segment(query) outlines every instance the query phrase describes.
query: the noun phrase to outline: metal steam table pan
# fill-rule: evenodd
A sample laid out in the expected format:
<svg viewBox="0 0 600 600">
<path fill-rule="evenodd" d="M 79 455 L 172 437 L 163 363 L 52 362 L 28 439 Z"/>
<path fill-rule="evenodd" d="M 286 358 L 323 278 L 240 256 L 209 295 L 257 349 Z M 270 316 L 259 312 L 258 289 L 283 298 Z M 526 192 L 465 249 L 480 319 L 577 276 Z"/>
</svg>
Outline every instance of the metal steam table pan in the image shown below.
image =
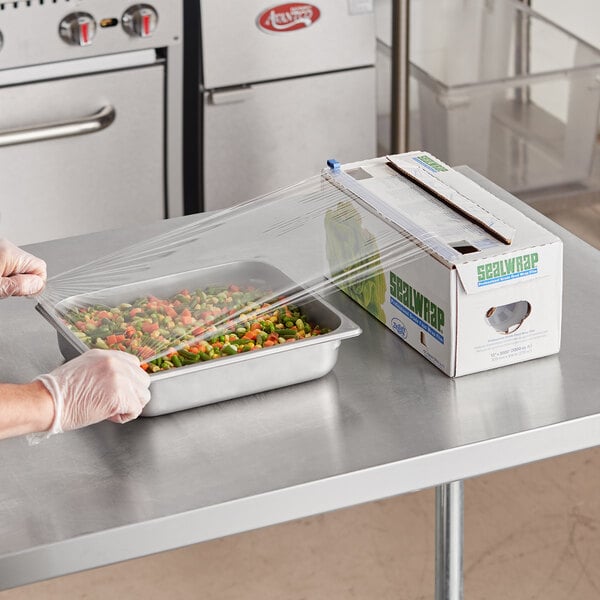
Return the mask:
<svg viewBox="0 0 600 600">
<path fill-rule="evenodd" d="M 331 371 L 335 365 L 341 340 L 359 335 L 361 331 L 357 325 L 321 298 L 307 293 L 296 303 L 310 320 L 329 330 L 329 332 L 290 344 L 278 345 L 255 352 L 248 352 L 150 374 L 151 399 L 142 412 L 142 416 L 154 416 L 205 405 L 319 378 Z M 69 297 L 53 306 L 45 306 L 42 300 L 36 308 L 56 328 L 60 350 L 67 361 L 88 350 L 59 317 L 72 307 L 99 304 L 114 306 L 148 295 L 170 296 L 185 288 L 193 289 L 216 286 L 251 285 L 264 290 L 301 289 L 278 269 L 264 262 L 252 261 L 241 261 L 176 274 Z"/>
</svg>

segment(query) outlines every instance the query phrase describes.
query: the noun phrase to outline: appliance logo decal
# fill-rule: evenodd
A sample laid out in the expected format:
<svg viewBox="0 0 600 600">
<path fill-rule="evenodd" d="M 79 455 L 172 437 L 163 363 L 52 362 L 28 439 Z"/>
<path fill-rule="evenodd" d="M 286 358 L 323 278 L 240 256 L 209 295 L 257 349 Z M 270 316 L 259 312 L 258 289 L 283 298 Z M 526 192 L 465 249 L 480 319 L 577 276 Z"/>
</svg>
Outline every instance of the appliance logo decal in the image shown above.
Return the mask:
<svg viewBox="0 0 600 600">
<path fill-rule="evenodd" d="M 320 11 L 316 6 L 305 3 L 288 3 L 275 6 L 264 11 L 260 14 L 257 20 L 257 24 L 260 29 L 266 32 L 274 32 L 278 33 L 294 31 L 308 27 L 317 21 L 320 16 Z"/>
</svg>

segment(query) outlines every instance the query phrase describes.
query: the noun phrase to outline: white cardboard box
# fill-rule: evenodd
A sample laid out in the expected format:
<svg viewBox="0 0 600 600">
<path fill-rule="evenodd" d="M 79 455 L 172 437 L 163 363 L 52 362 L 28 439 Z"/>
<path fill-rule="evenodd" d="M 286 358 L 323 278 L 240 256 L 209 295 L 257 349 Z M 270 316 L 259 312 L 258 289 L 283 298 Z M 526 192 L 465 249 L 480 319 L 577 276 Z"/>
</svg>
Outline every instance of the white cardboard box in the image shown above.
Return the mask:
<svg viewBox="0 0 600 600">
<path fill-rule="evenodd" d="M 468 178 L 426 152 L 412 152 L 334 167 L 330 173 L 337 183 L 360 198 L 365 206 L 396 228 L 406 247 L 414 244 L 424 251 L 411 253 L 411 258 L 384 265 L 386 292 L 381 308 L 368 309 L 399 336 L 449 376 L 459 376 L 558 353 L 560 345 L 562 298 L 562 243 L 560 239 Z"/>
</svg>

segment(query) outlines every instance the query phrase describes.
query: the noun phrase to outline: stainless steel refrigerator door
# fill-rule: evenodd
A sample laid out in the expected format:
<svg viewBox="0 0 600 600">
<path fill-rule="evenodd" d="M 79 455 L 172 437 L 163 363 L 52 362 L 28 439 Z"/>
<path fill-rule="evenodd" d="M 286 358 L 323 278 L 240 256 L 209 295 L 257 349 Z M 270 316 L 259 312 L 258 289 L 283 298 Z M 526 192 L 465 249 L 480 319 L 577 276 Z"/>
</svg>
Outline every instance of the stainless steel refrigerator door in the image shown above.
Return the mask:
<svg viewBox="0 0 600 600">
<path fill-rule="evenodd" d="M 50 137 L 44 140 L 0 146 L 0 235 L 22 244 L 164 219 L 164 124 L 163 119 L 164 65 L 153 66 L 0 88 L 0 142 L 7 132 L 28 130 L 35 138 L 48 129 L 48 125 L 77 124 L 103 110 L 114 109 L 115 120 L 102 129 L 70 137 Z"/>
<path fill-rule="evenodd" d="M 202 51 L 204 88 L 209 89 L 369 65 L 373 65 L 375 61 L 375 33 L 373 12 L 368 9 L 369 1 L 360 3 L 355 0 L 312 0 L 304 5 L 312 6 L 314 16 L 319 13 L 318 19 L 311 24 L 294 30 L 266 31 L 259 27 L 259 17 L 268 10 L 291 11 L 290 4 L 265 0 L 201 0 Z"/>
<path fill-rule="evenodd" d="M 328 158 L 335 158 L 344 163 L 372 157 L 376 151 L 375 120 L 375 76 L 373 67 L 280 81 L 227 91 L 204 93 L 204 210 L 223 208 L 275 190 L 319 173 Z"/>
</svg>

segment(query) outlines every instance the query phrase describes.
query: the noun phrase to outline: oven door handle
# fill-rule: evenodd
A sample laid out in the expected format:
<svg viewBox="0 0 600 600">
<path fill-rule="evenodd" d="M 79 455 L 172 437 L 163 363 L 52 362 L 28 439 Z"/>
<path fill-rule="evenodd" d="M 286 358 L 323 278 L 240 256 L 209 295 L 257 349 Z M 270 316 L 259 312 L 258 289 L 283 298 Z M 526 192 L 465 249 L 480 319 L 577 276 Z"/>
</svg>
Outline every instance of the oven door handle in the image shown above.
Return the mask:
<svg viewBox="0 0 600 600">
<path fill-rule="evenodd" d="M 72 121 L 68 121 L 27 128 L 4 131 L 0 131 L 0 147 L 42 141 L 87 134 L 93 133 L 107 128 L 115 120 L 116 112 L 113 106 L 107 105 L 93 115 L 77 119 Z"/>
</svg>

